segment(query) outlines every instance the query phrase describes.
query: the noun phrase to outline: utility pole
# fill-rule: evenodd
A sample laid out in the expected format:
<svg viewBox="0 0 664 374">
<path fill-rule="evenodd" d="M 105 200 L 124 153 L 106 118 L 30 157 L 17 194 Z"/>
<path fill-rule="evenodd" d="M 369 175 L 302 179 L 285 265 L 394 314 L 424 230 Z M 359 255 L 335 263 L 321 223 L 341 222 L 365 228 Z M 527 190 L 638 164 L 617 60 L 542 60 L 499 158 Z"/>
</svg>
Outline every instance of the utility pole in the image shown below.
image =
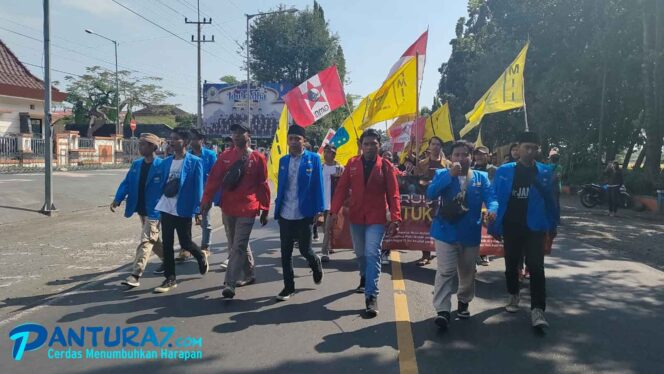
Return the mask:
<svg viewBox="0 0 664 374">
<path fill-rule="evenodd" d="M 200 0 L 197 0 L 197 21 L 189 21 L 185 16 L 185 24 L 197 24 L 197 36 L 196 40 L 192 34 L 191 41 L 197 43 L 197 117 L 196 128 L 202 128 L 202 98 L 201 75 L 201 43 L 214 42 L 214 36 L 213 34 L 211 40 L 207 40 L 204 34 L 201 40 L 201 25 L 212 23 L 212 18 L 208 19 L 204 18 L 201 22 L 200 13 Z"/>
<path fill-rule="evenodd" d="M 43 0 L 43 21 L 44 43 L 44 119 L 43 124 L 45 132 L 45 202 L 40 212 L 49 216 L 53 215 L 56 209 L 53 203 L 52 180 L 52 158 L 53 154 L 52 149 L 51 109 L 51 89 L 50 66 L 50 5 L 49 0 Z"/>
</svg>

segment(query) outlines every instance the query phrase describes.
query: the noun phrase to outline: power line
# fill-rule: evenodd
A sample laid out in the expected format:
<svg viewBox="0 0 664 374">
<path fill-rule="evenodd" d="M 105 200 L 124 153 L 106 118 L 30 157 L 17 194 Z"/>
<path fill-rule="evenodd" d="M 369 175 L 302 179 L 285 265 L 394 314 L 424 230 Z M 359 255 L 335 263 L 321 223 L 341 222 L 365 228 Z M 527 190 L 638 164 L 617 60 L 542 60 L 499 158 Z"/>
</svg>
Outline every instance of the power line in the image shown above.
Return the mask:
<svg viewBox="0 0 664 374">
<path fill-rule="evenodd" d="M 160 0 L 155 0 L 160 4 L 164 6 L 172 11 L 177 14 L 185 18 L 189 18 L 185 14 L 164 3 Z M 236 56 L 236 52 L 232 51 L 226 47 L 222 44 L 218 44 L 218 47 L 224 50 L 224 52 L 229 54 L 229 56 L 239 58 Z M 225 37 L 232 42 L 234 41 L 225 31 L 216 24 L 212 23 L 211 25 L 221 31 L 224 37 Z M 212 19 L 210 15 L 201 11 L 204 14 L 208 16 Z"/>
<path fill-rule="evenodd" d="M 163 30 L 188 44 L 193 45 L 193 43 L 191 43 L 187 40 L 176 34 L 167 29 L 153 21 L 147 18 L 135 11 L 129 8 L 115 0 L 112 0 L 113 2 L 141 18 L 157 27 Z"/>
<path fill-rule="evenodd" d="M 82 77 L 84 76 L 73 73 L 61 70 L 55 69 L 56 68 L 51 68 L 51 70 L 57 72 L 61 73 L 75 76 L 80 78 L 84 78 Z M 23 61 L 19 60 L 22 64 L 39 68 L 44 69 L 44 66 L 30 63 Z M 8 74 L 11 75 L 16 75 L 14 74 Z"/>
<path fill-rule="evenodd" d="M 66 47 L 64 47 L 54 43 L 50 43 L 55 47 L 80 55 L 87 58 L 95 60 L 100 61 L 110 66 L 114 66 L 114 63 L 100 58 L 87 55 Z M 143 74 L 149 76 L 159 75 L 155 69 L 155 73 L 149 73 L 144 71 L 138 70 L 128 66 L 118 64 L 119 67 L 129 70 L 130 72 Z M 7 31 L 40 43 L 44 43 L 42 40 L 25 34 L 5 28 L 0 26 L 0 29 Z M 87 65 L 87 63 L 77 60 L 67 56 L 58 55 L 59 57 L 83 64 L 83 65 Z M 100 67 L 107 71 L 112 72 L 109 68 Z M 171 78 L 164 78 L 170 81 L 177 81 Z M 184 80 L 180 80 L 181 84 L 185 82 Z M 185 86 L 180 86 L 181 89 Z"/>
<path fill-rule="evenodd" d="M 120 3 L 116 0 L 111 0 L 118 5 L 134 14 L 148 22 L 163 30 L 181 40 L 190 45 L 194 46 L 194 44 L 178 35 L 167 29 L 155 22 L 149 19 L 137 12 Z M 227 62 L 234 65 L 234 62 L 229 61 L 224 58 L 205 49 L 201 49 L 211 55 Z"/>
</svg>

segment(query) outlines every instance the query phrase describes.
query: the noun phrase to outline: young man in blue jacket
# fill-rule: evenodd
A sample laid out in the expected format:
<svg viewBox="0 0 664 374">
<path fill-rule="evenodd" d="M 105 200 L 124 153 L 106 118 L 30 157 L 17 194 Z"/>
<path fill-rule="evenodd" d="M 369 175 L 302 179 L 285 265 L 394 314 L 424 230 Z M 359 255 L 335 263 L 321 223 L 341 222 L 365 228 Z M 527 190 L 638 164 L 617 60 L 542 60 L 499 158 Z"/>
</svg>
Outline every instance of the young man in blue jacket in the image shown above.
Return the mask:
<svg viewBox="0 0 664 374">
<path fill-rule="evenodd" d="M 295 240 L 299 243 L 299 251 L 307 260 L 313 272 L 313 279 L 315 284 L 320 284 L 323 277 L 321 258 L 314 254 L 311 246 L 312 238 L 312 226 L 324 209 L 324 202 L 322 170 L 321 160 L 318 154 L 305 150 L 305 129 L 297 125 L 291 125 L 288 131 L 289 154 L 279 159 L 278 186 L 275 207 L 275 218 L 278 222 L 280 227 L 281 251 L 284 282 L 284 289 L 278 294 L 277 299 L 281 301 L 287 300 L 295 293 L 294 276 L 292 261 L 292 254 Z"/>
<path fill-rule="evenodd" d="M 559 217 L 559 213 L 554 197 L 554 187 L 555 179 L 549 166 L 534 161 L 539 149 L 539 137 L 534 132 L 524 132 L 518 138 L 518 161 L 502 165 L 496 172 L 493 183 L 493 192 L 498 202 L 499 207 L 494 224 L 489 226 L 489 233 L 496 237 L 502 237 L 504 241 L 507 290 L 510 295 L 505 309 L 513 314 L 519 310 L 519 260 L 525 255 L 528 269 L 530 273 L 531 309 L 531 326 L 540 328 L 549 326 L 544 315 L 546 304 L 544 261 L 544 241 L 546 232 L 554 236 Z"/>
<path fill-rule="evenodd" d="M 161 139 L 152 133 L 142 133 L 138 143 L 138 150 L 142 158 L 135 160 L 118 188 L 114 199 L 110 206 L 112 213 L 126 198 L 125 211 L 125 217 L 130 218 L 135 212 L 139 215 L 142 227 L 140 243 L 137 248 L 131 274 L 120 283 L 133 288 L 140 286 L 139 279 L 143 274 L 152 250 L 163 261 L 162 243 L 159 239 L 159 223 L 160 213 L 154 208 L 161 195 L 164 178 L 161 167 L 162 160 L 153 155 L 160 145 Z"/>
<path fill-rule="evenodd" d="M 481 238 L 482 212 L 482 204 L 487 206 L 487 220 L 494 220 L 498 206 L 491 193 L 490 183 L 486 172 L 470 169 L 474 147 L 470 142 L 459 140 L 452 145 L 451 168 L 437 170 L 431 183 L 427 189 L 427 198 L 431 200 L 442 198 L 442 204 L 450 204 L 456 198 L 464 202 L 467 212 L 456 214 L 444 214 L 440 211 L 433 220 L 430 232 L 435 241 L 437 260 L 437 269 L 435 279 L 433 304 L 437 314 L 434 321 L 440 328 L 446 329 L 451 319 L 451 295 L 456 292 L 458 301 L 457 316 L 461 319 L 470 318 L 469 305 L 475 294 L 476 259 L 479 254 L 479 246 Z"/>
<path fill-rule="evenodd" d="M 167 292 L 177 286 L 175 271 L 174 246 L 174 237 L 176 230 L 181 248 L 187 248 L 198 262 L 200 274 L 205 274 L 208 270 L 208 263 L 207 258 L 192 240 L 192 218 L 198 214 L 203 191 L 203 163 L 200 158 L 186 152 L 189 135 L 189 131 L 176 129 L 170 136 L 169 145 L 174 154 L 162 161 L 162 171 L 167 179 L 163 189 L 163 193 L 156 206 L 156 210 L 161 212 L 162 235 L 164 251 L 165 279 L 161 286 L 156 288 L 154 292 L 161 293 Z"/>
<path fill-rule="evenodd" d="M 201 132 L 195 129 L 191 129 L 191 141 L 189 145 L 190 153 L 200 158 L 203 163 L 203 181 L 204 187 L 213 166 L 217 160 L 217 156 L 216 152 L 204 146 L 205 140 L 205 135 Z M 208 211 L 200 215 L 201 219 L 197 224 L 200 224 L 202 231 L 201 244 L 200 248 L 206 256 L 210 256 L 210 240 L 212 228 L 210 221 L 210 212 Z M 177 263 L 182 263 L 191 258 L 190 252 L 185 249 L 181 249 L 179 255 L 176 259 Z"/>
</svg>

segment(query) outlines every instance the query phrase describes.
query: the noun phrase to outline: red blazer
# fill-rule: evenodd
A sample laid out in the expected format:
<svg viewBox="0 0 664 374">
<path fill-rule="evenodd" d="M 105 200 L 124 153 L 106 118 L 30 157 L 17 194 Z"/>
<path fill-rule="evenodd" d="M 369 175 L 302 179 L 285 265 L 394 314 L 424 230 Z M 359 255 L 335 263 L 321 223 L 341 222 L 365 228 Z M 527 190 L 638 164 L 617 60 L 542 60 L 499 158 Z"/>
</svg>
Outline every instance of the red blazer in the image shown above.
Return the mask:
<svg viewBox="0 0 664 374">
<path fill-rule="evenodd" d="M 401 221 L 399 188 L 396 176 L 396 168 L 388 161 L 378 156 L 365 187 L 364 176 L 364 168 L 362 156 L 356 156 L 349 160 L 336 186 L 331 205 L 331 213 L 337 214 L 350 194 L 349 211 L 349 221 L 353 224 L 383 224 L 387 223 L 386 214 L 389 207 L 391 221 Z"/>
</svg>

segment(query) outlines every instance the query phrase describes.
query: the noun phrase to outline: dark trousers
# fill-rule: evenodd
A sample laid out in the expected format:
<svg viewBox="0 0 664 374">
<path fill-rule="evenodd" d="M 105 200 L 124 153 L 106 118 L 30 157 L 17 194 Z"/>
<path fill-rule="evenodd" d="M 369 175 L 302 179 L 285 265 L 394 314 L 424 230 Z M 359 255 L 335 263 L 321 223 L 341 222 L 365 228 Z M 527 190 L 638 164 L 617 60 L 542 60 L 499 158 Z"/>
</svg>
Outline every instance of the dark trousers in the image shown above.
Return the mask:
<svg viewBox="0 0 664 374">
<path fill-rule="evenodd" d="M 292 255 L 295 241 L 299 242 L 299 250 L 302 256 L 306 258 L 311 268 L 314 269 L 318 264 L 319 259 L 315 254 L 311 246 L 312 238 L 312 230 L 313 218 L 306 218 L 298 220 L 288 220 L 283 218 L 279 218 L 281 248 L 282 266 L 285 288 L 291 292 L 295 290 L 294 279 L 294 273 L 292 261 Z"/>
<path fill-rule="evenodd" d="M 175 279 L 174 240 L 176 230 L 178 235 L 178 240 L 182 249 L 188 250 L 196 259 L 200 261 L 203 255 L 199 247 L 192 240 L 192 217 L 181 217 L 162 212 L 161 217 L 163 249 L 165 271 L 164 274 L 166 279 Z"/>
<path fill-rule="evenodd" d="M 609 186 L 607 191 L 608 199 L 609 212 L 614 213 L 616 213 L 620 204 L 620 186 Z"/>
<path fill-rule="evenodd" d="M 515 295 L 519 293 L 519 281 L 520 261 L 525 254 L 526 264 L 530 274 L 531 308 L 540 308 L 545 311 L 546 303 L 545 278 L 544 267 L 544 233 L 531 231 L 525 227 L 513 227 L 505 226 L 504 231 L 505 266 L 506 268 L 505 273 L 507 289 L 510 294 Z"/>
</svg>

